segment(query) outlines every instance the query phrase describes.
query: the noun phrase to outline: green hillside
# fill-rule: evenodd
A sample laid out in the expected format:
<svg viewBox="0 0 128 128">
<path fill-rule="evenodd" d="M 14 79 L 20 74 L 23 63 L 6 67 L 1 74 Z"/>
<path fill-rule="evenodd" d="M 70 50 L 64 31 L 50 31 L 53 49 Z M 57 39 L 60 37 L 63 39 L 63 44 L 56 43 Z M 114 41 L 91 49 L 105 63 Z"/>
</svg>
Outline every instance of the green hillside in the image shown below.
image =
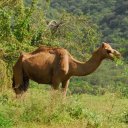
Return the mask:
<svg viewBox="0 0 128 128">
<path fill-rule="evenodd" d="M 58 0 L 52 0 L 51 4 L 51 8 L 52 7 L 58 10 L 67 10 L 67 11 L 76 15 L 85 15 L 91 17 L 92 21 L 98 25 L 102 34 L 102 40 L 103 40 L 116 44 L 117 47 L 121 47 L 122 44 L 126 47 L 128 43 L 127 42 L 128 38 L 127 34 L 128 36 L 128 1 L 126 0 L 101 0 L 103 1 L 97 0 L 98 1 L 92 0 L 72 0 L 68 1 Z M 128 51 L 125 49 L 126 51 L 124 51 L 122 52 L 126 52 Z M 127 53 L 123 53 L 125 54 L 125 58 Z"/>
</svg>

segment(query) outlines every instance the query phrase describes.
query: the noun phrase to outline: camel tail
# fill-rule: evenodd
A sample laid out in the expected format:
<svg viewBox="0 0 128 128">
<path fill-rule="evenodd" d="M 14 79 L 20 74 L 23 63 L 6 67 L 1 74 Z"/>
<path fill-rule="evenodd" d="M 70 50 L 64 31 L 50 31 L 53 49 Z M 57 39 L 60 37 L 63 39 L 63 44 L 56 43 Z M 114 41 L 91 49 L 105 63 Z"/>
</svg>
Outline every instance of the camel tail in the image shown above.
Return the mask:
<svg viewBox="0 0 128 128">
<path fill-rule="evenodd" d="M 23 70 L 22 59 L 23 61 L 23 55 L 21 55 L 16 63 L 13 68 L 13 74 L 12 83 L 12 87 L 16 94 L 21 94 L 27 90 L 28 88 L 29 83 L 29 79 Z"/>
</svg>

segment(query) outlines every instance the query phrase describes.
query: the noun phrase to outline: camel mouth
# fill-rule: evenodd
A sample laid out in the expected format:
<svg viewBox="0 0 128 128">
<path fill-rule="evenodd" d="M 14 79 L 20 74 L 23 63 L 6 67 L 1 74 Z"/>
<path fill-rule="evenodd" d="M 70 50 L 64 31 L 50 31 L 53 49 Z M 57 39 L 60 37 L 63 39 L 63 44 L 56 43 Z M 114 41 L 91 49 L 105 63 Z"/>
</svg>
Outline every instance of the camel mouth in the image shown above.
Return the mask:
<svg viewBox="0 0 128 128">
<path fill-rule="evenodd" d="M 113 52 L 107 53 L 109 54 L 109 58 L 112 60 L 114 60 L 121 59 L 121 55 L 118 51 L 114 50 Z"/>
<path fill-rule="evenodd" d="M 112 60 L 113 61 L 121 59 L 121 55 L 116 56 L 118 55 L 115 56 L 114 54 L 110 53 L 108 59 Z"/>
<path fill-rule="evenodd" d="M 120 59 L 121 58 L 121 54 L 117 51 L 116 52 L 115 50 L 114 55 L 116 59 Z"/>
</svg>

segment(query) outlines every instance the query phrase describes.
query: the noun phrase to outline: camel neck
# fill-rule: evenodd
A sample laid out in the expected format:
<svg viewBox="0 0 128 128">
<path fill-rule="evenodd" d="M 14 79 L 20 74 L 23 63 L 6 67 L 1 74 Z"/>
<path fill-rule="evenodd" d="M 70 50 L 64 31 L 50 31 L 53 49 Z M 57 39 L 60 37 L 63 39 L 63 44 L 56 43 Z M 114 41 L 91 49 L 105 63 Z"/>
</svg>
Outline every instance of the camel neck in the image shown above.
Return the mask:
<svg viewBox="0 0 128 128">
<path fill-rule="evenodd" d="M 80 62 L 76 60 L 74 60 L 72 67 L 72 75 L 75 76 L 84 76 L 89 74 L 93 72 L 98 68 L 102 61 L 103 60 L 101 56 L 99 55 L 101 54 L 95 54 L 97 53 L 93 54 L 91 58 L 86 62 Z"/>
</svg>

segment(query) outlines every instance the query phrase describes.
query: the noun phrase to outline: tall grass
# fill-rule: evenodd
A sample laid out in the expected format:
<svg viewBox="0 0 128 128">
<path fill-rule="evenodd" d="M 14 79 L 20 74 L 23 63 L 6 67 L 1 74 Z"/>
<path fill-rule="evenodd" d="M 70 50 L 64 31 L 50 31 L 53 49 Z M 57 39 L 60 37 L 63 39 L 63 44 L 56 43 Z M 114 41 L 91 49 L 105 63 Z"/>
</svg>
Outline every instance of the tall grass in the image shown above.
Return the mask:
<svg viewBox="0 0 128 128">
<path fill-rule="evenodd" d="M 111 95 L 112 94 L 107 94 L 103 96 L 94 96 L 82 94 L 80 95 L 74 95 L 66 96 L 68 97 L 64 100 L 60 92 L 53 93 L 53 92 L 48 89 L 46 90 L 42 87 L 37 85 L 37 87 L 31 87 L 25 95 L 18 99 L 15 99 L 15 96 L 12 90 L 8 90 L 3 93 L 0 93 L 0 127 L 3 128 L 25 128 L 23 127 L 28 128 L 30 127 L 35 128 L 35 127 L 44 128 L 61 128 L 59 127 L 66 128 L 105 128 L 114 127 L 118 128 L 123 127 L 127 127 L 128 125 L 128 104 L 127 99 L 121 99 L 117 98 L 115 94 Z"/>
<path fill-rule="evenodd" d="M 2 92 L 6 90 L 7 88 L 8 83 L 7 74 L 7 69 L 6 71 L 7 66 L 5 62 L 4 61 L 0 59 L 0 92 Z"/>
<path fill-rule="evenodd" d="M 18 125 L 19 123 L 19 121 L 25 123 L 32 123 L 30 122 L 41 124 L 49 125 L 60 124 L 60 125 L 65 124 L 70 124 L 70 122 L 74 122 L 76 120 L 87 120 L 85 119 L 90 117 L 88 115 L 89 111 L 88 110 L 83 108 L 82 105 L 78 104 L 76 99 L 73 101 L 70 100 L 73 98 L 66 100 L 68 101 L 63 101 L 60 93 L 53 94 L 55 95 L 51 97 L 52 93 L 50 94 L 49 94 L 45 91 L 38 89 L 33 89 L 23 98 L 15 100 L 17 99 L 13 99 L 9 97 L 11 96 L 8 94 L 1 95 L 1 113 L 3 118 L 1 119 L 9 125 L 0 124 L 4 127 L 11 126 L 12 124 L 14 125 Z M 13 120 L 8 120 L 11 119 Z"/>
</svg>

